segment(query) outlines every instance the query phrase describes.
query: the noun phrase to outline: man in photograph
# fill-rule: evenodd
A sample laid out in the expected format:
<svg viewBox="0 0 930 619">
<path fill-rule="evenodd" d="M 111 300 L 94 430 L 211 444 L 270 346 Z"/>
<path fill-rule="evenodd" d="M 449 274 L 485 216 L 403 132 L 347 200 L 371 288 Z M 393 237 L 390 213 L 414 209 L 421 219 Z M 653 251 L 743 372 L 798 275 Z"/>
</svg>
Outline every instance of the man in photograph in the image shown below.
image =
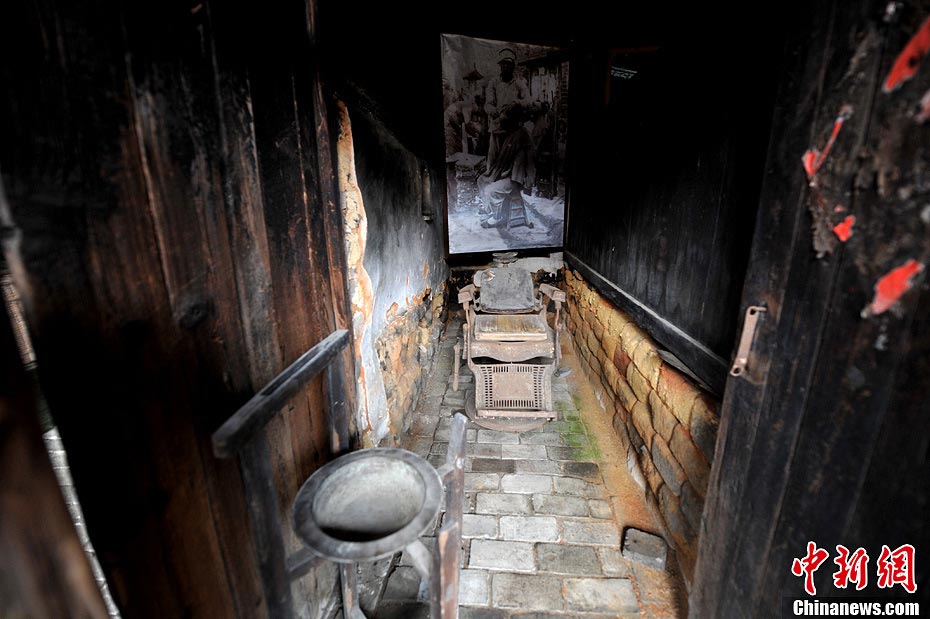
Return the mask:
<svg viewBox="0 0 930 619">
<path fill-rule="evenodd" d="M 506 136 L 501 126 L 501 116 L 504 111 L 514 104 L 527 104 L 530 96 L 529 89 L 525 80 L 515 75 L 516 63 L 516 54 L 511 48 L 502 48 L 498 54 L 499 76 L 491 79 L 485 89 L 485 110 L 488 114 L 490 126 L 490 139 L 488 155 L 488 161 L 489 167 L 493 165 L 502 141 Z"/>
<path fill-rule="evenodd" d="M 532 185 L 533 181 L 531 165 L 533 158 L 533 146 L 531 136 L 523 125 L 524 119 L 524 107 L 518 103 L 512 103 L 501 114 L 499 119 L 500 133 L 503 137 L 494 162 L 488 168 L 486 174 L 478 178 L 478 187 L 483 202 L 479 211 L 482 221 L 481 226 L 487 228 L 499 225 L 509 218 L 509 209 L 504 208 L 513 195 Z"/>
</svg>

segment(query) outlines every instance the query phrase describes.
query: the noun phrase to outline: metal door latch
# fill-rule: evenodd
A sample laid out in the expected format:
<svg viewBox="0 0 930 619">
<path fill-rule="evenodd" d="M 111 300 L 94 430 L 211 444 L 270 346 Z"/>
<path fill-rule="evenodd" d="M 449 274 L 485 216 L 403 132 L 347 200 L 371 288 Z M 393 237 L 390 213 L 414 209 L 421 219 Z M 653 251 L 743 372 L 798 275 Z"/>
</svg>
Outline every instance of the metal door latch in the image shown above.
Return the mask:
<svg viewBox="0 0 930 619">
<path fill-rule="evenodd" d="M 743 328 L 736 357 L 730 371 L 731 376 L 737 377 L 743 374 L 746 370 L 758 320 L 761 313 L 766 312 L 766 308 L 761 306 L 749 306 L 745 312 Z"/>
</svg>

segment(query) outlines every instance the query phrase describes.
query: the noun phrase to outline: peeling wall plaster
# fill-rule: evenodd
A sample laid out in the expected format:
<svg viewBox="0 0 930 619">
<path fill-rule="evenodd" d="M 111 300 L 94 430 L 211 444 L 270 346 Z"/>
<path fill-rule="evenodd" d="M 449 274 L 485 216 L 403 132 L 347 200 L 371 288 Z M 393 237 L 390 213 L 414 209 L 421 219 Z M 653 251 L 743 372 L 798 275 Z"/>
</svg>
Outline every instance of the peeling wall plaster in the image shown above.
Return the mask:
<svg viewBox="0 0 930 619">
<path fill-rule="evenodd" d="M 438 192 L 424 193 L 423 187 L 441 186 L 422 162 L 399 143 L 389 131 L 367 112 L 351 115 L 346 105 L 339 102 L 339 137 L 337 143 L 338 173 L 345 226 L 350 295 L 358 365 L 358 426 L 364 446 L 377 445 L 401 428 L 391 427 L 409 411 L 389 411 L 385 385 L 401 382 L 398 376 L 385 376 L 384 372 L 396 370 L 382 367 L 376 349 L 376 343 L 388 327 L 399 317 L 423 304 L 432 304 L 433 296 L 441 292 L 448 275 L 444 256 L 440 220 L 424 221 L 422 203 L 428 200 L 428 212 L 441 213 Z M 404 383 L 414 381 L 428 368 L 405 367 Z M 430 175 L 430 183 L 423 183 L 423 174 Z"/>
</svg>

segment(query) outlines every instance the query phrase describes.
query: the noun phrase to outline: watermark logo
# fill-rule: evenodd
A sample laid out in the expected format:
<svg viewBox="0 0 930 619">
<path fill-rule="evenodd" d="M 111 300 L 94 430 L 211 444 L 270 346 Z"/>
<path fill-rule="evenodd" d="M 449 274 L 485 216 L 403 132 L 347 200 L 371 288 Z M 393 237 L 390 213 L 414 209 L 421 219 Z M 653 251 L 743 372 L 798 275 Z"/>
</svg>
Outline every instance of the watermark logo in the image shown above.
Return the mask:
<svg viewBox="0 0 930 619">
<path fill-rule="evenodd" d="M 899 584 L 908 593 L 916 593 L 915 570 L 915 547 L 905 543 L 892 551 L 887 545 L 882 545 L 881 552 L 876 563 L 876 583 L 878 588 L 890 589 Z M 833 561 L 838 567 L 833 576 L 833 585 L 840 590 L 854 585 L 857 591 L 865 590 L 869 579 L 868 566 L 870 558 L 865 548 L 858 548 L 852 552 L 844 545 L 836 545 L 837 554 Z M 794 576 L 804 577 L 804 589 L 809 596 L 815 596 L 817 592 L 814 580 L 814 573 L 826 562 L 830 555 L 826 549 L 819 548 L 815 542 L 808 541 L 806 554 L 800 558 L 795 558 L 792 563 L 791 572 Z"/>
<path fill-rule="evenodd" d="M 916 590 L 916 586 L 914 574 L 914 564 L 915 548 L 909 544 L 905 544 L 892 551 L 886 545 L 882 545 L 882 550 L 877 563 L 878 567 L 878 588 L 891 588 L 898 583 L 908 592 L 913 594 Z"/>
<path fill-rule="evenodd" d="M 849 584 L 855 584 L 857 591 L 864 589 L 868 583 L 868 574 L 867 567 L 869 560 L 868 553 L 862 548 L 858 548 L 852 555 L 845 546 L 837 545 L 836 549 L 838 554 L 834 561 L 839 567 L 833 575 L 834 586 L 841 589 L 846 589 Z"/>
<path fill-rule="evenodd" d="M 812 596 L 816 595 L 816 587 L 814 581 L 813 575 L 827 559 L 830 556 L 827 550 L 817 548 L 816 542 L 810 541 L 807 545 L 807 554 L 801 559 L 795 558 L 792 564 L 791 571 L 793 575 L 800 577 L 804 574 L 805 580 L 805 591 Z"/>
</svg>

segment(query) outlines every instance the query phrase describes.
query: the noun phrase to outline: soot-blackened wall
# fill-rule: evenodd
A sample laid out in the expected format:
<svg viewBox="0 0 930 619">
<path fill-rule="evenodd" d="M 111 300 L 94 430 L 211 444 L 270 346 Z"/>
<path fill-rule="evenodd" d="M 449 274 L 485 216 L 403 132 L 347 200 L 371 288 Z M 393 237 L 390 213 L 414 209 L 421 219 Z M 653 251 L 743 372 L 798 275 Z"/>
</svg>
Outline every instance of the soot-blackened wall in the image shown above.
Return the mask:
<svg viewBox="0 0 930 619">
<path fill-rule="evenodd" d="M 683 360 L 703 381 L 720 390 L 737 326 L 737 306 L 747 263 L 775 85 L 771 68 L 779 59 L 777 36 L 763 35 L 750 43 L 747 33 L 729 32 L 711 15 L 700 15 L 689 31 L 658 33 L 653 43 L 630 49 L 619 39 L 610 43 L 625 48 L 591 47 L 574 75 L 576 112 L 570 153 L 572 177 L 566 249 L 568 261 L 642 324 L 662 344 Z"/>
</svg>

